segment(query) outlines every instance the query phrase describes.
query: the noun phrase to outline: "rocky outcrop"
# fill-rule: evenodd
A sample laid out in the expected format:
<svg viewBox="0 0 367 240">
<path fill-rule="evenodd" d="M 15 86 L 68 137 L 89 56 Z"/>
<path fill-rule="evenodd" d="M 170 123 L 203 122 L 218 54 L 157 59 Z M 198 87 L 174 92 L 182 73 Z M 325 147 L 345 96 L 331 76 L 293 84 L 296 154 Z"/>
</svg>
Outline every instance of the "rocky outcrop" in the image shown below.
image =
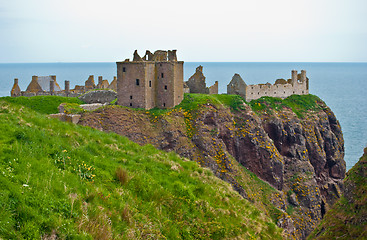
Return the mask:
<svg viewBox="0 0 367 240">
<path fill-rule="evenodd" d="M 115 91 L 111 90 L 94 90 L 96 91 L 91 91 L 79 96 L 79 99 L 83 101 L 88 104 L 97 103 L 109 103 L 118 97 Z"/>
<path fill-rule="evenodd" d="M 185 110 L 178 107 L 163 114 L 157 114 L 125 108 L 115 106 L 98 110 L 92 113 L 84 113 L 79 124 L 91 126 L 104 131 L 113 131 L 141 144 L 151 144 L 160 149 L 168 151 L 174 151 L 183 156 L 198 162 L 203 166 L 210 168 L 216 176 L 232 184 L 233 188 L 250 201 L 256 201 L 256 193 L 250 192 L 240 179 L 244 167 L 277 189 L 276 197 L 268 196 L 281 212 L 277 217 L 277 224 L 285 229 L 289 235 L 303 240 L 314 228 L 328 209 L 338 198 L 343 187 L 342 181 L 345 171 L 343 139 L 340 126 L 333 113 L 323 102 L 319 102 L 319 110 L 306 112 L 303 118 L 298 117 L 291 109 L 287 108 L 270 113 L 265 111 L 255 113 L 249 106 L 244 103 L 233 109 L 209 101 L 195 110 Z M 236 169 L 236 163 L 240 163 L 243 167 Z"/>
<path fill-rule="evenodd" d="M 337 203 L 333 205 L 331 209 L 327 212 L 323 221 L 310 236 L 310 239 L 367 239 L 367 184 L 367 148 L 364 149 L 364 154 L 356 164 L 348 172 L 344 181 L 344 188 L 343 195 Z"/>
</svg>

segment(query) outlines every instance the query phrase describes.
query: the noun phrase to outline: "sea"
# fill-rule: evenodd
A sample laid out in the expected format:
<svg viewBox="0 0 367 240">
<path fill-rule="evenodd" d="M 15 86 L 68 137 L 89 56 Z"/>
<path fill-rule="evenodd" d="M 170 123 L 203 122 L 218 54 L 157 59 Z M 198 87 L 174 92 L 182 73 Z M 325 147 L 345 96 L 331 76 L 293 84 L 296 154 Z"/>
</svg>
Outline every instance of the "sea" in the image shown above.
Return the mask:
<svg viewBox="0 0 367 240">
<path fill-rule="evenodd" d="M 291 77 L 291 70 L 306 70 L 307 76 L 310 80 L 309 85 L 310 93 L 316 95 L 326 102 L 335 114 L 341 125 L 344 137 L 345 145 L 345 158 L 347 169 L 348 170 L 356 163 L 363 154 L 363 150 L 367 145 L 367 63 L 348 63 L 288 62 L 184 62 L 184 79 L 187 80 L 195 71 L 196 67 L 202 64 L 204 74 L 206 77 L 207 86 L 213 85 L 215 81 L 219 81 L 219 93 L 226 93 L 226 87 L 235 73 L 239 73 L 247 84 L 270 83 L 274 83 L 276 79 L 282 78 L 287 79 Z M 83 85 L 90 75 L 94 75 L 97 83 L 99 75 L 110 82 L 116 74 L 116 63 L 112 62 L 106 62 L 98 63 L 94 62 L 92 63 L 6 63 L 0 64 L 0 97 L 10 95 L 10 91 L 13 85 L 14 78 L 18 78 L 21 90 L 25 90 L 31 80 L 32 75 L 44 76 L 53 75 L 57 75 L 57 81 L 62 88 L 64 88 L 64 81 L 69 79 L 71 89 L 76 85 Z"/>
</svg>

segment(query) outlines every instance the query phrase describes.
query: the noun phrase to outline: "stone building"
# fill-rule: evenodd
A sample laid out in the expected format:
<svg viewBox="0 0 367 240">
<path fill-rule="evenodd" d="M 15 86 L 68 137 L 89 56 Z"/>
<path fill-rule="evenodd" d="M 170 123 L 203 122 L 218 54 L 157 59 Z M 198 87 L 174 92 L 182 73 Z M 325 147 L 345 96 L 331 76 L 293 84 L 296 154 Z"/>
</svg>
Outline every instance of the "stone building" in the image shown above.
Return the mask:
<svg viewBox="0 0 367 240">
<path fill-rule="evenodd" d="M 193 93 L 212 94 L 218 94 L 218 81 L 216 81 L 214 85 L 209 87 L 206 87 L 206 78 L 203 73 L 203 65 L 202 67 L 201 65 L 196 68 L 196 71 L 185 83 L 189 89 L 189 93 Z"/>
<path fill-rule="evenodd" d="M 64 91 L 60 86 L 56 80 L 55 74 L 50 76 L 33 76 L 31 81 L 27 87 L 26 91 L 21 91 L 19 86 L 19 82 L 17 78 L 14 79 L 14 83 L 11 92 L 11 97 L 25 96 L 27 97 L 43 95 L 54 95 L 61 96 L 76 97 L 88 91 L 93 90 L 97 88 L 108 89 L 106 88 L 116 91 L 116 76 L 113 81 L 109 85 L 108 80 L 102 80 L 102 76 L 99 76 L 99 83 L 95 86 L 94 79 L 94 75 L 90 75 L 88 79 L 85 81 L 85 85 L 76 85 L 74 89 L 70 89 L 70 82 L 66 80 Z"/>
<path fill-rule="evenodd" d="M 235 74 L 231 81 L 227 86 L 227 94 L 236 94 L 242 96 L 246 101 L 250 101 L 265 96 L 284 98 L 294 94 L 302 95 L 309 94 L 309 80 L 306 76 L 306 71 L 302 69 L 301 74 L 297 74 L 297 70 L 292 70 L 291 79 L 286 80 L 284 79 L 280 79 L 276 80 L 275 84 L 266 83 L 266 84 L 247 85 L 240 76 L 241 75 Z"/>
<path fill-rule="evenodd" d="M 117 62 L 117 92 L 118 104 L 129 107 L 150 109 L 155 107 L 162 108 L 170 108 L 176 106 L 182 101 L 184 96 L 183 83 L 183 61 L 177 61 L 176 50 L 168 51 L 163 51 L 161 50 L 155 51 L 153 55 L 150 51 L 146 51 L 145 57 L 141 58 L 135 49 L 133 60 L 132 62 L 128 59 L 122 62 Z"/>
</svg>

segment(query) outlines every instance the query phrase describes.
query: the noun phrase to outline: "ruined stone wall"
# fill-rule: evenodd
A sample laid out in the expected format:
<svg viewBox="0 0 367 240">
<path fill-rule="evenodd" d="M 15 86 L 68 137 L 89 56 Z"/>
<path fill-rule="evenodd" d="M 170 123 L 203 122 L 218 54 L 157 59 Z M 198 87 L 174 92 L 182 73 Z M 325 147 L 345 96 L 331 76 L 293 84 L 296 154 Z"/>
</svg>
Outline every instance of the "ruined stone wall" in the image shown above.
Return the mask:
<svg viewBox="0 0 367 240">
<path fill-rule="evenodd" d="M 190 77 L 186 83 L 190 90 L 190 93 L 200 93 L 207 94 L 209 93 L 209 89 L 206 86 L 205 77 L 203 74 L 203 68 L 202 66 L 198 66 L 196 69 L 195 73 Z"/>
<path fill-rule="evenodd" d="M 246 90 L 247 86 L 245 82 L 243 80 L 240 75 L 236 73 L 232 78 L 231 82 L 227 85 L 227 94 L 239 95 L 245 99 L 247 99 L 246 96 Z"/>
<path fill-rule="evenodd" d="M 288 83 L 286 84 L 266 84 L 248 85 L 246 89 L 246 101 L 250 101 L 254 99 L 257 99 L 263 96 L 277 97 L 281 98 L 285 98 L 291 95 L 296 94 L 301 95 L 308 94 L 309 92 L 307 88 L 306 90 L 306 82 L 302 82 L 296 81 L 293 85 Z"/>
<path fill-rule="evenodd" d="M 184 97 L 184 91 L 183 86 L 184 78 L 183 80 L 184 70 L 183 66 L 184 62 L 182 61 L 177 61 L 179 62 L 175 62 L 174 67 L 174 93 L 173 91 L 174 102 L 172 107 L 176 106 L 176 105 L 180 104 Z"/>
<path fill-rule="evenodd" d="M 209 87 L 209 94 L 218 94 L 218 81 L 215 81 L 215 84 Z"/>
</svg>

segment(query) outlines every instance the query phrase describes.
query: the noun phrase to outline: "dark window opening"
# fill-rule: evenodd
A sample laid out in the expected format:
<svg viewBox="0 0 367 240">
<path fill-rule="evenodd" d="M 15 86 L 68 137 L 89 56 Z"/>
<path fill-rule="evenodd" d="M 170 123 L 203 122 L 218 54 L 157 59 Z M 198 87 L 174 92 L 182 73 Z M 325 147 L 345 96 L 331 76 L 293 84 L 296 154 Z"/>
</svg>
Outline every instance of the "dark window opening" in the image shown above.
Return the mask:
<svg viewBox="0 0 367 240">
<path fill-rule="evenodd" d="M 130 100 L 131 99 L 134 97 L 130 96 Z"/>
<path fill-rule="evenodd" d="M 164 108 L 166 105 L 164 102 L 163 104 Z"/>
<path fill-rule="evenodd" d="M 130 103 L 130 106 L 132 106 L 132 103 Z"/>
<path fill-rule="evenodd" d="M 123 68 L 123 72 L 126 72 L 126 68 L 124 66 Z"/>
<path fill-rule="evenodd" d="M 258 94 L 259 96 L 259 91 Z"/>
<path fill-rule="evenodd" d="M 276 92 L 273 93 L 276 94 Z"/>
<path fill-rule="evenodd" d="M 302 95 L 304 92 L 305 91 L 302 91 Z"/>
<path fill-rule="evenodd" d="M 167 85 L 165 85 L 164 89 L 167 90 Z"/>
<path fill-rule="evenodd" d="M 296 91 L 293 91 L 293 95 L 295 92 Z"/>
<path fill-rule="evenodd" d="M 152 83 L 151 85 L 151 81 L 149 81 L 149 87 L 151 87 Z"/>
<path fill-rule="evenodd" d="M 164 78 L 164 73 L 161 73 L 161 78 Z"/>
<path fill-rule="evenodd" d="M 140 84 L 140 83 L 139 79 L 136 79 L 136 85 L 139 86 Z"/>
<path fill-rule="evenodd" d="M 162 64 L 159 65 L 162 66 Z"/>
</svg>

